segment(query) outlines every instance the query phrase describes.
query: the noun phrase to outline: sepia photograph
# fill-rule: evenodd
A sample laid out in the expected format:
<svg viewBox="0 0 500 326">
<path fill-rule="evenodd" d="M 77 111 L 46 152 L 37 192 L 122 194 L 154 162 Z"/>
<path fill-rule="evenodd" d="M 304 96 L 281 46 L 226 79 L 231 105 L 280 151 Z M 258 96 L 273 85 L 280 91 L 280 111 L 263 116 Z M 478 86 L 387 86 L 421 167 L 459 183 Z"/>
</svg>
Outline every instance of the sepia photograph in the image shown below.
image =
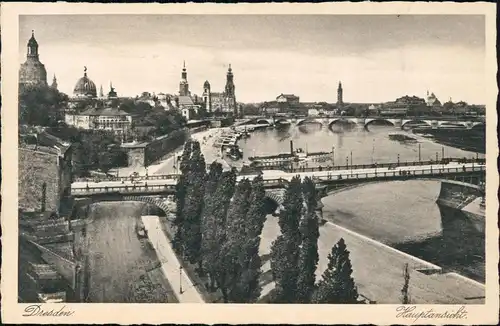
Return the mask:
<svg viewBox="0 0 500 326">
<path fill-rule="evenodd" d="M 17 144 L 8 144 L 17 154 L 17 192 L 17 304 L 24 304 L 24 316 L 44 314 L 45 303 L 55 307 L 53 316 L 63 316 L 74 303 L 155 304 L 263 304 L 273 309 L 281 304 L 338 305 L 394 305 L 393 314 L 404 323 L 433 317 L 411 314 L 415 305 L 450 305 L 434 317 L 448 319 L 447 323 L 466 322 L 467 305 L 487 305 L 487 206 L 499 207 L 485 198 L 491 174 L 496 188 L 498 172 L 487 165 L 498 149 L 494 144 L 487 163 L 487 126 L 496 129 L 494 102 L 488 61 L 486 14 L 413 14 L 406 11 L 378 14 L 225 13 L 222 9 L 214 13 L 36 13 L 18 14 L 17 20 L 17 85 L 10 85 L 9 91 L 17 97 Z"/>
</svg>

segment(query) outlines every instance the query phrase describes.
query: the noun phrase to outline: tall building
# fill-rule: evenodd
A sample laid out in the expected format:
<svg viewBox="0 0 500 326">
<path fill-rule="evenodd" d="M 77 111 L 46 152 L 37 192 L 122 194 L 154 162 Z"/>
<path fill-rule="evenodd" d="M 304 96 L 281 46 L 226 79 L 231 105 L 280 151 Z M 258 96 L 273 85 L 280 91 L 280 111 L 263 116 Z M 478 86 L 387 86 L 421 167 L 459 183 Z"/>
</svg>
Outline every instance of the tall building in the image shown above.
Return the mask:
<svg viewBox="0 0 500 326">
<path fill-rule="evenodd" d="M 38 44 L 34 36 L 34 31 L 32 31 L 32 35 L 27 44 L 27 57 L 25 62 L 21 65 L 19 73 L 19 83 L 21 87 L 30 86 L 47 86 L 47 75 L 45 67 L 39 60 Z"/>
<path fill-rule="evenodd" d="M 208 112 L 212 112 L 216 111 L 226 113 L 233 113 L 234 115 L 238 115 L 238 108 L 236 100 L 235 91 L 234 76 L 232 70 L 230 63 L 226 76 L 226 83 L 225 88 L 223 92 L 212 92 L 208 81 L 205 81 L 204 86 L 203 100 L 206 108 Z"/>
<path fill-rule="evenodd" d="M 204 83 L 203 90 L 204 88 L 203 94 L 202 96 L 204 105 L 207 112 L 211 112 L 212 111 L 211 92 L 210 88 L 210 84 L 208 80 L 207 79 Z"/>
<path fill-rule="evenodd" d="M 185 60 L 183 66 L 183 67 L 181 75 L 181 80 L 179 86 L 179 96 L 190 96 L 189 86 L 187 78 L 187 72 L 185 64 Z"/>
<path fill-rule="evenodd" d="M 337 93 L 337 105 L 342 105 L 343 103 L 343 90 L 341 82 L 340 81 L 338 86 Z"/>
</svg>

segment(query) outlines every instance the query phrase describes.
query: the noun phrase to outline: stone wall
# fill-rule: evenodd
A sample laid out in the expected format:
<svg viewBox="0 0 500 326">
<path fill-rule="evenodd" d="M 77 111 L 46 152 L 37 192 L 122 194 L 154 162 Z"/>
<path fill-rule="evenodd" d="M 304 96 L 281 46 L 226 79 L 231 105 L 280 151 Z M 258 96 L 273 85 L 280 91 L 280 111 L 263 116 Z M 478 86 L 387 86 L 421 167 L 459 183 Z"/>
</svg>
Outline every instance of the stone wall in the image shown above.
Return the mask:
<svg viewBox="0 0 500 326">
<path fill-rule="evenodd" d="M 58 156 L 50 153 L 45 153 L 32 150 L 19 149 L 18 191 L 19 209 L 29 212 L 42 210 L 42 202 L 43 184 L 46 183 L 46 193 L 45 208 L 49 211 L 57 211 L 59 204 L 59 185 Z"/>
<path fill-rule="evenodd" d="M 161 137 L 156 139 L 148 144 L 145 149 L 144 156 L 144 162 L 147 166 L 159 160 L 167 154 L 185 143 L 188 138 L 189 134 L 187 130 L 183 129 L 183 130 L 176 131 L 166 136 Z"/>
<path fill-rule="evenodd" d="M 42 201 L 44 190 L 44 184 L 46 185 L 45 194 L 45 210 L 59 213 L 61 200 L 64 195 L 69 194 L 72 180 L 71 167 L 71 152 L 67 152 L 64 158 L 56 154 L 28 149 L 20 148 L 18 165 L 19 169 L 18 193 L 19 203 L 19 209 L 27 212 L 34 211 L 38 211 L 42 209 Z"/>
</svg>

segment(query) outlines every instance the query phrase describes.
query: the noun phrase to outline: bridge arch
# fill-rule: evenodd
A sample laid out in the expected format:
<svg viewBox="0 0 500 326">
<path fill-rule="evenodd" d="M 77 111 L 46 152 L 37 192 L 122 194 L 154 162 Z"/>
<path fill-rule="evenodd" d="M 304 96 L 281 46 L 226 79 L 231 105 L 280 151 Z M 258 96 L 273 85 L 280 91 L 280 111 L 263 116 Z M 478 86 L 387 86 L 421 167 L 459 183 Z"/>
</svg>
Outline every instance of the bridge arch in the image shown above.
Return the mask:
<svg viewBox="0 0 500 326">
<path fill-rule="evenodd" d="M 403 120 L 401 124 L 401 128 L 403 128 L 406 124 L 411 123 L 419 123 L 429 125 L 427 126 L 432 127 L 432 124 L 425 120 L 414 119 L 412 120 Z"/>
<path fill-rule="evenodd" d="M 471 128 L 471 129 L 476 128 L 484 128 L 486 124 L 484 123 L 486 122 L 473 122 Z"/>
<path fill-rule="evenodd" d="M 335 125 L 338 124 L 351 125 L 356 125 L 356 122 L 350 119 L 342 118 L 336 118 L 338 119 L 334 119 L 330 121 L 329 120 L 328 127 L 330 128 Z"/>
<path fill-rule="evenodd" d="M 260 118 L 256 120 L 256 123 L 259 124 L 266 124 L 270 125 L 271 124 L 268 120 L 263 118 Z"/>
<path fill-rule="evenodd" d="M 287 124 L 291 122 L 288 119 L 284 118 L 278 118 L 280 119 L 275 119 L 275 124 Z"/>
<path fill-rule="evenodd" d="M 392 121 L 387 119 L 381 118 L 374 118 L 372 119 L 366 119 L 364 125 L 365 129 L 366 128 L 371 124 L 375 122 L 385 122 L 386 125 L 390 125 L 395 126 L 395 123 Z"/>
<path fill-rule="evenodd" d="M 458 121 L 460 122 L 454 121 L 439 121 L 438 124 L 439 128 L 440 127 L 444 125 L 453 126 L 458 126 L 462 127 L 467 128 L 467 122 Z"/>
<path fill-rule="evenodd" d="M 321 124 L 322 124 L 321 121 L 315 118 L 304 118 L 306 119 L 301 119 L 297 121 L 297 126 L 300 126 L 308 123 Z"/>
</svg>

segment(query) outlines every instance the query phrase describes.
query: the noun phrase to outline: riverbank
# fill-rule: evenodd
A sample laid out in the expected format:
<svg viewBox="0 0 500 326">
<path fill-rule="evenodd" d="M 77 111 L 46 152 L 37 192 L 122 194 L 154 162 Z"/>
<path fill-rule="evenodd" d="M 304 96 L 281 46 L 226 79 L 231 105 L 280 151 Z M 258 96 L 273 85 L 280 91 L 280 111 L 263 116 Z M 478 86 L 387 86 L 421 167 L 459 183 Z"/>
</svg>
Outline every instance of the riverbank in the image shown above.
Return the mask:
<svg viewBox="0 0 500 326">
<path fill-rule="evenodd" d="M 136 222 L 143 213 L 145 204 L 137 202 L 107 202 L 91 205 L 90 210 L 86 238 L 89 267 L 88 283 L 89 293 L 86 302 L 107 303 L 173 303 L 178 302 L 168 281 L 158 268 L 160 261 L 154 250 L 146 239 L 138 239 L 135 229 Z"/>
<path fill-rule="evenodd" d="M 173 151 L 166 155 L 158 162 L 147 167 L 141 167 L 133 166 L 116 169 L 109 173 L 116 173 L 120 176 L 128 176 L 134 172 L 138 172 L 140 176 L 159 174 L 173 174 L 179 172 L 178 167 L 174 165 L 174 161 L 177 165 L 177 160 L 174 160 L 175 157 L 182 155 L 184 144 Z M 213 128 L 190 134 L 190 138 L 199 142 L 200 144 L 200 148 L 205 158 L 207 165 L 212 163 L 214 160 L 220 162 L 223 166 L 224 169 L 230 169 L 229 165 L 225 161 L 220 153 L 213 145 L 217 137 L 221 135 L 222 132 L 230 128 Z"/>
<path fill-rule="evenodd" d="M 353 268 L 353 277 L 361 295 L 374 303 L 389 304 L 400 304 L 400 292 L 404 282 L 402 275 L 405 264 L 409 264 L 410 272 L 410 291 L 412 303 L 417 304 L 477 304 L 484 303 L 484 286 L 453 273 L 444 272 L 440 267 L 404 253 L 358 233 L 335 224 L 329 222 L 319 228 L 320 234 L 318 242 L 319 261 L 316 276 L 318 281 L 327 267 L 329 254 L 333 245 L 341 238 L 345 240 L 350 256 Z M 270 250 L 272 243 L 280 233 L 277 217 L 268 216 L 261 237 L 260 254 L 263 265 L 262 269 L 261 284 L 263 288 L 261 297 L 265 297 L 274 287 L 272 280 L 270 268 Z"/>
</svg>

